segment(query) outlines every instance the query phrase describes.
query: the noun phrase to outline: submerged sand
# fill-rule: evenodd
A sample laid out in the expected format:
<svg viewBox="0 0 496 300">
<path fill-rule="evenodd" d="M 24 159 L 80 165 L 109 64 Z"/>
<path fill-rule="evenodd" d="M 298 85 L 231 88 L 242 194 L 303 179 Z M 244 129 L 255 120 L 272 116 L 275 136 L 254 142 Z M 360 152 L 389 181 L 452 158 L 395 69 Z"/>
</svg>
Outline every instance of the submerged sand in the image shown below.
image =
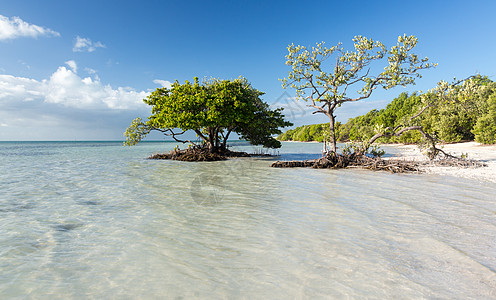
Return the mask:
<svg viewBox="0 0 496 300">
<path fill-rule="evenodd" d="M 496 182 L 496 145 L 484 145 L 474 142 L 463 142 L 465 143 L 449 144 L 443 145 L 442 148 L 447 153 L 458 156 L 467 155 L 467 158 L 481 161 L 487 164 L 487 167 L 474 168 L 442 167 L 440 166 L 425 166 L 425 173 L 447 175 L 474 179 L 482 181 Z M 427 157 L 420 152 L 417 146 L 413 145 L 394 145 L 399 151 L 398 157 L 409 160 L 428 161 Z"/>
</svg>

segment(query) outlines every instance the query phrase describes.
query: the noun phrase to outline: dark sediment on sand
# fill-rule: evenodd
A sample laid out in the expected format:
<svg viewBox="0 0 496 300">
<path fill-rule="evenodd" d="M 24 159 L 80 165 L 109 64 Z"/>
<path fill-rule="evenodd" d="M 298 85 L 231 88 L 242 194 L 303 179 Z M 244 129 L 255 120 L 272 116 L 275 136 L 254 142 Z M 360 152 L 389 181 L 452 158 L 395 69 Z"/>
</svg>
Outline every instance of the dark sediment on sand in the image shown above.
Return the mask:
<svg viewBox="0 0 496 300">
<path fill-rule="evenodd" d="M 241 157 L 264 156 L 269 156 L 267 155 L 258 155 L 249 154 L 245 152 L 240 152 L 227 150 L 220 153 L 212 153 L 205 149 L 191 148 L 183 150 L 173 150 L 168 153 L 163 153 L 155 154 L 149 157 L 149 159 L 167 159 L 183 161 L 192 161 L 190 162 L 199 161 L 216 161 L 225 160 L 232 157 Z"/>
</svg>

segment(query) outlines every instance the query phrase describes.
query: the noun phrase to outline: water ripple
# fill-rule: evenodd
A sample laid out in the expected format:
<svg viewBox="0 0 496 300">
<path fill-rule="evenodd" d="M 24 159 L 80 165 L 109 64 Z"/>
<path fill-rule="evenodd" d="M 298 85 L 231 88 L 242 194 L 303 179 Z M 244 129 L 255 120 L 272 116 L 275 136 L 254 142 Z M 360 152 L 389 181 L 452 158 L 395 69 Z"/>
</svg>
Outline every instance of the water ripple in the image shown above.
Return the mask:
<svg viewBox="0 0 496 300">
<path fill-rule="evenodd" d="M 431 175 L 402 175 L 356 170 L 269 169 L 270 159 L 242 158 L 219 162 L 197 163 L 145 160 L 150 153 L 174 148 L 174 144 L 151 143 L 128 149 L 117 143 L 50 143 L 7 145 L 0 143 L 0 234 L 0 298 L 166 298 L 496 298 L 496 243 L 495 186 L 469 180 Z M 311 157 L 320 152 L 320 144 L 293 144 L 284 145 L 281 157 Z M 42 157 L 23 155 L 31 152 L 53 153 Z M 238 149 L 248 149 L 250 145 L 240 145 Z"/>
</svg>

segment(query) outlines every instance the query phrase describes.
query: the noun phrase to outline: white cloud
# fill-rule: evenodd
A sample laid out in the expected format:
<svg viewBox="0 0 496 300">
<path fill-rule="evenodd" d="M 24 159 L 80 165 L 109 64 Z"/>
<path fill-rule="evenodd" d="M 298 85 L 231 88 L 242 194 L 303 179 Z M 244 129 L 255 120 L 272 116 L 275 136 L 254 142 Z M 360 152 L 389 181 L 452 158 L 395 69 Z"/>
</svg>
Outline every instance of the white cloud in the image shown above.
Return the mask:
<svg viewBox="0 0 496 300">
<path fill-rule="evenodd" d="M 0 15 L 0 41 L 3 40 L 13 39 L 21 37 L 31 37 L 35 38 L 39 36 L 60 36 L 59 33 L 48 28 L 43 27 L 36 25 L 30 24 L 24 21 L 18 17 L 14 17 L 10 18 Z"/>
<path fill-rule="evenodd" d="M 42 82 L 31 79 L 20 77 L 16 77 L 9 75 L 0 75 L 0 108 L 2 103 L 17 101 L 31 101 L 35 99 L 39 99 L 43 94 L 44 87 L 45 82 L 43 80 Z"/>
<path fill-rule="evenodd" d="M 137 91 L 128 87 L 121 87 L 113 88 L 109 85 L 105 85 L 101 83 L 98 77 L 93 78 L 89 77 L 81 78 L 75 72 L 77 65 L 74 61 L 65 62 L 71 69 L 61 66 L 47 79 L 41 81 L 8 75 L 0 75 L 0 108 L 3 104 L 10 103 L 10 104 L 36 100 L 43 103 L 50 103 L 78 109 L 99 109 L 122 110 L 129 110 L 142 108 L 146 106 L 142 101 L 149 93 L 142 91 Z"/>
<path fill-rule="evenodd" d="M 90 77 L 82 78 L 78 76 L 73 72 L 64 67 L 60 67 L 50 78 L 47 85 L 48 91 L 45 97 L 45 102 L 52 103 L 58 103 L 66 106 L 78 108 L 101 108 L 101 107 L 113 109 L 134 109 L 145 105 L 142 101 L 148 94 L 145 92 L 138 92 L 128 87 L 119 87 L 115 90 L 109 85 L 103 85 L 98 78 L 94 79 Z"/>
<path fill-rule="evenodd" d="M 98 71 L 91 68 L 87 68 L 87 66 L 84 70 L 89 74 L 92 75 L 98 73 L 96 72 Z"/>
<path fill-rule="evenodd" d="M 75 74 L 76 72 L 77 74 L 77 65 L 75 61 L 73 60 L 68 60 L 70 61 L 66 61 L 65 64 L 69 66 Z"/>
<path fill-rule="evenodd" d="M 163 87 L 167 87 L 165 88 L 171 89 L 172 85 L 173 84 L 169 81 L 165 80 L 154 79 L 156 80 L 153 80 L 153 83 L 161 85 Z"/>
<path fill-rule="evenodd" d="M 126 87 L 115 87 L 102 83 L 96 74 L 87 77 L 78 75 L 73 69 L 82 69 L 74 62 L 70 60 L 64 63 L 68 66 L 61 66 L 47 78 L 42 80 L 0 74 L 0 140 L 118 140 L 123 138 L 122 134 L 134 118 L 139 117 L 146 119 L 150 112 L 150 107 L 141 101 L 150 93 Z M 157 134 L 156 139 L 163 138 Z"/>
<path fill-rule="evenodd" d="M 106 46 L 100 42 L 92 42 L 90 39 L 86 38 L 81 38 L 80 36 L 76 36 L 76 41 L 73 48 L 73 52 L 92 52 L 96 50 L 98 48 L 106 48 Z"/>
</svg>

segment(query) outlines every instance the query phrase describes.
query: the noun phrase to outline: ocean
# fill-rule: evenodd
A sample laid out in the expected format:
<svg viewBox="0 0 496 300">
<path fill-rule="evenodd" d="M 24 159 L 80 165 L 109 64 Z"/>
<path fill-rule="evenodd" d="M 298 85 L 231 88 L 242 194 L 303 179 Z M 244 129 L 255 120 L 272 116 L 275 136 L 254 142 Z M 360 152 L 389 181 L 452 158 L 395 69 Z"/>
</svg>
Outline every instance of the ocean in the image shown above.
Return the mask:
<svg viewBox="0 0 496 300">
<path fill-rule="evenodd" d="M 429 174 L 394 174 L 355 169 L 340 170 L 299 168 L 291 169 L 270 168 L 271 161 L 317 158 L 322 146 L 317 143 L 284 143 L 276 158 L 238 158 L 217 162 L 186 162 L 146 159 L 150 154 L 172 150 L 178 144 L 162 142 L 146 142 L 130 148 L 122 146 L 122 142 L 0 142 L 0 299 L 184 299 L 199 298 L 228 299 L 348 298 L 407 299 L 496 299 L 496 186 L 489 182 Z M 253 152 L 259 149 L 243 142 L 235 142 L 232 149 Z"/>
</svg>

